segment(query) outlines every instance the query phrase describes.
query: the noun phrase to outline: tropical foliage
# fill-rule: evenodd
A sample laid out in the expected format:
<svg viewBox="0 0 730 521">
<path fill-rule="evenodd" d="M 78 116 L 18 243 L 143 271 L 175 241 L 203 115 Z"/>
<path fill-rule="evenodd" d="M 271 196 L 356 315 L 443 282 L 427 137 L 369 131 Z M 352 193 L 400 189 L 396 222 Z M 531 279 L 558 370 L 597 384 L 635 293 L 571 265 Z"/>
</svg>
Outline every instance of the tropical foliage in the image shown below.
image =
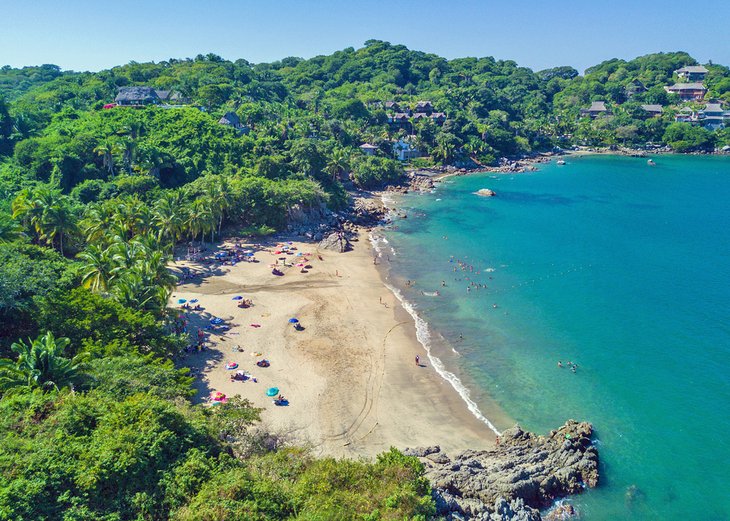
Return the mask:
<svg viewBox="0 0 730 521">
<path fill-rule="evenodd" d="M 348 190 L 382 188 L 403 178 L 404 165 L 393 157 L 393 143 L 402 139 L 423 153 L 418 165 L 475 165 L 564 146 L 666 144 L 678 151 L 710 150 L 730 143 L 729 130 L 712 131 L 672 120 L 681 103 L 662 88 L 675 80 L 673 70 L 697 62 L 685 53 L 650 54 L 630 61 L 609 60 L 580 74 L 569 66 L 535 72 L 509 61 L 484 58 L 446 59 L 373 39 L 357 50 L 351 48 L 306 60 L 295 58 L 253 65 L 244 60 L 230 62 L 212 54 L 157 63 L 132 63 L 96 73 L 64 71 L 53 65 L 0 70 L 0 520 L 374 519 L 428 519 L 435 509 L 420 463 L 392 449 L 372 463 L 314 458 L 299 447 L 271 447 L 269 434 L 255 430 L 260 411 L 240 399 L 212 409 L 193 404 L 192 378 L 179 362 L 185 338 L 174 331 L 166 305 L 177 280 L 168 267 L 177 244 L 214 242 L 227 229 L 273 231 L 284 228 L 293 210 L 343 209 L 349 202 Z M 178 92 L 185 105 L 106 108 L 121 87 L 138 85 Z M 707 96 L 730 101 L 730 71 L 724 66 L 708 64 Z M 446 121 L 420 116 L 395 125 L 388 122 L 391 100 L 405 113 L 427 99 Z M 579 109 L 598 99 L 606 102 L 614 115 L 609 118 L 583 118 Z M 662 117 L 648 118 L 640 104 L 665 104 Z M 231 111 L 242 121 L 238 128 L 219 124 L 220 117 Z M 362 143 L 374 145 L 372 156 L 360 150 Z"/>
</svg>

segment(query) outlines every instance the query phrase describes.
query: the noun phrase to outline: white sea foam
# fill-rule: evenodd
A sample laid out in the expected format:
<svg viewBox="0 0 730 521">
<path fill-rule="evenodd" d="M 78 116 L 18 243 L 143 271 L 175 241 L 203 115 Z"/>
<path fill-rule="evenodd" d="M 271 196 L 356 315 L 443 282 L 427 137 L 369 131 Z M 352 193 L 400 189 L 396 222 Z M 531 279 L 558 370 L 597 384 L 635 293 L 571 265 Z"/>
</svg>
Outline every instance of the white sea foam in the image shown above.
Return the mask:
<svg viewBox="0 0 730 521">
<path fill-rule="evenodd" d="M 438 374 L 447 381 L 449 382 L 466 404 L 471 413 L 478 419 L 487 425 L 497 435 L 501 434 L 495 426 L 483 415 L 478 406 L 470 397 L 470 392 L 455 374 L 447 370 L 442 361 L 431 352 L 431 336 L 427 322 L 420 317 L 412 304 L 404 298 L 403 294 L 396 288 L 386 282 L 385 284 L 393 293 L 407 312 L 411 315 L 415 322 L 417 338 L 423 346 L 432 365 Z"/>
<path fill-rule="evenodd" d="M 438 374 L 448 382 L 449 382 L 466 404 L 469 410 L 476 418 L 484 423 L 497 435 L 501 434 L 495 426 L 483 414 L 476 403 L 470 397 L 470 391 L 455 374 L 447 370 L 442 361 L 431 352 L 431 336 L 427 322 L 420 317 L 415 308 L 403 295 L 401 291 L 387 282 L 384 282 L 385 286 L 394 294 L 404 308 L 411 316 L 415 322 L 417 339 L 423 346 L 432 365 Z M 380 255 L 381 249 L 379 243 L 384 238 L 375 236 L 371 233 L 369 239 L 375 251 Z M 452 348 L 455 353 L 459 353 Z"/>
</svg>

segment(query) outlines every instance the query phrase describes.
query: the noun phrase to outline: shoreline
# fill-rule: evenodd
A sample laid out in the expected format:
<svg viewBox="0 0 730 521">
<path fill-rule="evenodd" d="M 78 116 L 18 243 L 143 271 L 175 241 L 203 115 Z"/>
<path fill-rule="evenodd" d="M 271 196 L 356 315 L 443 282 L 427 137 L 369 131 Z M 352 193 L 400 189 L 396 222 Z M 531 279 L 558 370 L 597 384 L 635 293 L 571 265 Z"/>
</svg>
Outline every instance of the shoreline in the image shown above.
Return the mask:
<svg viewBox="0 0 730 521">
<path fill-rule="evenodd" d="M 478 420 L 483 423 L 498 437 L 502 434 L 488 417 L 482 411 L 479 406 L 471 397 L 471 391 L 454 372 L 450 371 L 439 357 L 433 351 L 431 329 L 428 323 L 418 313 L 413 304 L 406 299 L 400 288 L 391 283 L 390 270 L 386 270 L 385 265 L 381 264 L 380 274 L 384 285 L 398 300 L 401 311 L 407 314 L 413 322 L 414 330 L 414 338 L 425 351 L 433 368 L 443 380 L 449 383 L 455 393 L 457 393 L 471 414 Z M 371 232 L 369 237 L 373 248 L 379 259 L 383 258 L 382 250 L 377 244 L 378 239 Z M 500 416 L 507 416 L 502 414 Z"/>
<path fill-rule="evenodd" d="M 497 435 L 470 411 L 464 399 L 436 370 L 433 358 L 425 357 L 414 319 L 391 289 L 382 271 L 374 265 L 374 249 L 362 229 L 352 251 L 342 254 L 317 249 L 317 244 L 293 241 L 299 252 L 307 252 L 312 268 L 305 273 L 286 267 L 284 277 L 271 276 L 269 264 L 275 257 L 263 248 L 255 250 L 255 258 L 261 262 L 214 268 L 204 277 L 179 285 L 171 300 L 197 298 L 205 310 L 188 313 L 191 337 L 214 316 L 222 318 L 231 328 L 220 335 L 211 335 L 207 351 L 189 354 L 184 361 L 198 376 L 195 383 L 201 402 L 210 392 L 219 391 L 231 396 L 237 394 L 266 409 L 262 414 L 262 427 L 309 448 L 316 454 L 340 457 L 371 457 L 394 446 L 401 449 L 411 446 L 439 445 L 449 454 L 466 449 L 490 449 Z M 230 380 L 231 373 L 223 365 L 231 361 L 257 378 L 257 383 Z M 289 401 L 288 407 L 276 407 L 263 391 L 276 385 Z M 253 308 L 240 310 L 231 299 L 238 294 L 253 300 Z M 288 317 L 297 317 L 305 330 L 297 332 L 287 324 Z M 259 369 L 254 362 L 264 356 L 272 362 L 269 368 Z M 175 266 L 202 269 L 200 263 L 177 261 Z M 414 367 L 415 355 L 421 354 L 421 367 Z M 238 344 L 245 352 L 232 351 Z"/>
</svg>

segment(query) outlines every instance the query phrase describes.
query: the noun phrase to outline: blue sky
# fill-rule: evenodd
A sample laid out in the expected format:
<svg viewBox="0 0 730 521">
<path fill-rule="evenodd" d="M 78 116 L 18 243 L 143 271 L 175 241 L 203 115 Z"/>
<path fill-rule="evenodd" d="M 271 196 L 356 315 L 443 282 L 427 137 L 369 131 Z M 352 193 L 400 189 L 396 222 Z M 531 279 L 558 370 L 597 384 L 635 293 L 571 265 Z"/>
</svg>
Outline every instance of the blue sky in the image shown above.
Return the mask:
<svg viewBox="0 0 730 521">
<path fill-rule="evenodd" d="M 730 14 L 730 0 L 696 0 L 691 2 L 672 0 L 563 0 L 549 1 L 501 0 L 452 0 L 339 2 L 328 0 L 314 1 L 154 0 L 52 0 L 0 0 L 0 65 L 22 66 L 54 63 L 65 69 L 98 70 L 125 63 L 190 57 L 211 52 L 232 60 L 243 58 L 253 62 L 271 61 L 289 56 L 311 57 L 352 46 L 358 48 L 371 37 L 451 58 L 467 56 L 493 56 L 499 59 L 512 59 L 535 70 L 561 65 L 572 65 L 579 70 L 614 57 L 629 59 L 649 52 L 685 50 L 699 60 L 730 65 L 730 39 L 726 30 Z"/>
</svg>

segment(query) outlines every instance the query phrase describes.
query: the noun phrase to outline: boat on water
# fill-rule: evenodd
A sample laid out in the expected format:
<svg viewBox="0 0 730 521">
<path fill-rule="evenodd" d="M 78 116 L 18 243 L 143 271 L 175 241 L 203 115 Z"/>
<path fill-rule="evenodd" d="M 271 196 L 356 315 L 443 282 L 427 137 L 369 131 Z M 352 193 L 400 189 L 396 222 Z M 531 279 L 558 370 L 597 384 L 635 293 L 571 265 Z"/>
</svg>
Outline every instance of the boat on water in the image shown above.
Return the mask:
<svg viewBox="0 0 730 521">
<path fill-rule="evenodd" d="M 556 164 L 559 165 L 564 165 L 566 164 L 565 160 L 560 159 L 556 161 Z"/>
<path fill-rule="evenodd" d="M 648 160 L 647 161 L 647 165 L 652 166 L 656 166 L 656 164 L 654 160 L 650 159 Z"/>
</svg>

